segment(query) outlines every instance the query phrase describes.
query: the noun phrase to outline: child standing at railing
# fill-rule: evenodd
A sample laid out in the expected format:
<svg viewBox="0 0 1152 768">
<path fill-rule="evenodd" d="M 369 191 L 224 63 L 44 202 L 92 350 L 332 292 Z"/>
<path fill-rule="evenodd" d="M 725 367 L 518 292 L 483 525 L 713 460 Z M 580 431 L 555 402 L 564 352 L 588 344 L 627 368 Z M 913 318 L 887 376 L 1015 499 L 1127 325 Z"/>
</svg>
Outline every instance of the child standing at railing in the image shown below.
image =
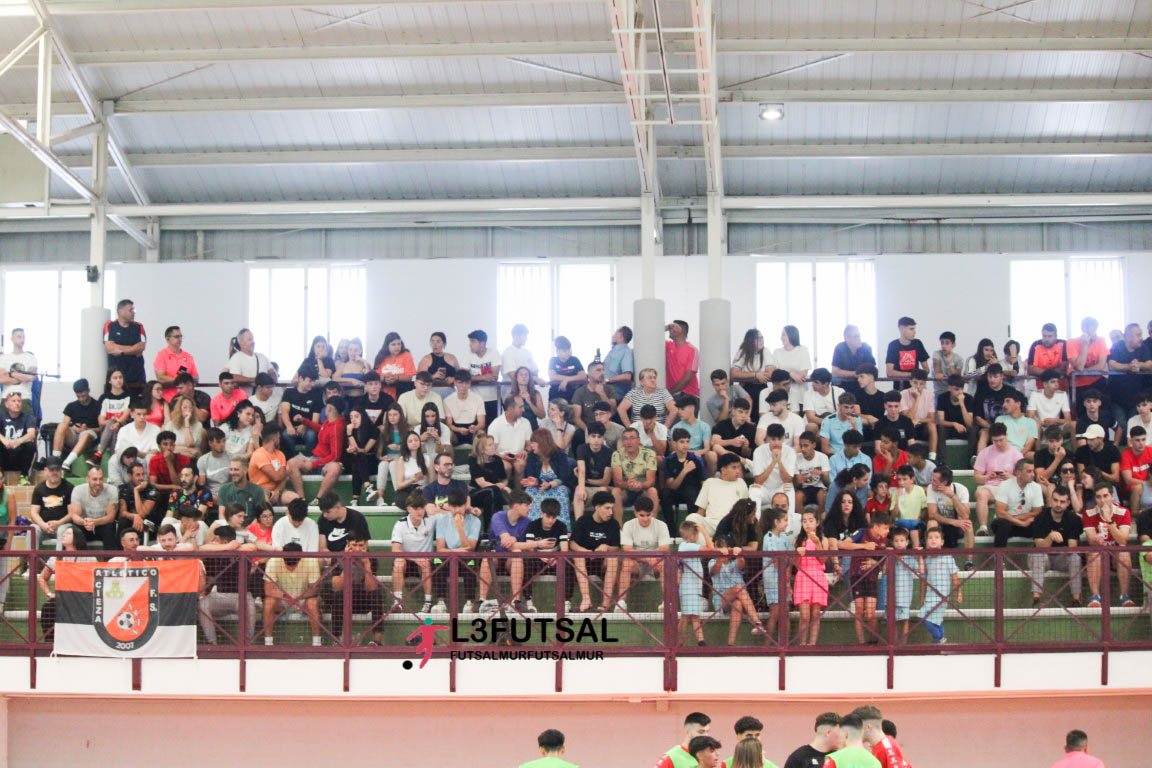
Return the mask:
<svg viewBox="0 0 1152 768">
<path fill-rule="evenodd" d="M 890 493 L 890 487 L 891 477 L 886 473 L 874 473 L 872 480 L 872 492 L 864 508 L 865 517 L 870 521 L 879 514 L 888 515 L 893 507 L 892 497 Z"/>
<path fill-rule="evenodd" d="M 899 554 L 895 556 L 893 575 L 895 600 L 894 601 L 894 620 L 899 623 L 898 638 L 899 642 L 906 642 L 910 629 L 909 625 L 910 611 L 914 590 L 914 576 L 923 575 L 923 565 L 919 557 L 906 554 Z M 891 546 L 899 553 L 908 551 L 910 538 L 907 529 L 897 528 L 891 532 Z M 877 601 L 877 615 L 886 616 L 888 590 L 886 566 L 885 570 L 880 580 Z"/>
<path fill-rule="evenodd" d="M 893 495 L 893 510 L 896 517 L 895 526 L 910 530 L 912 548 L 920 549 L 920 528 L 923 511 L 927 505 L 927 498 L 924 489 L 916 484 L 915 471 L 910 465 L 905 465 L 897 469 L 894 477 L 896 489 Z"/>
<path fill-rule="evenodd" d="M 700 646 L 705 645 L 701 617 L 705 607 L 705 601 L 703 595 L 703 582 L 704 566 L 700 557 L 688 557 L 680 560 L 679 590 L 680 608 L 680 618 L 678 628 L 678 635 L 682 635 L 685 627 L 691 624 L 695 639 Z M 707 533 L 693 522 L 685 521 L 680 526 L 681 543 L 678 548 L 678 552 L 699 552 L 704 549 L 711 549 L 712 545 Z"/>
<path fill-rule="evenodd" d="M 780 589 L 781 558 L 765 558 L 763 562 L 764 567 L 762 579 L 765 603 L 768 607 L 769 617 L 767 625 L 774 634 L 779 624 L 779 616 L 781 600 Z M 783 510 L 771 509 L 766 512 L 769 529 L 764 535 L 761 549 L 765 552 L 790 552 L 793 544 L 785 534 L 788 522 L 788 513 Z M 787 566 L 783 572 L 787 574 Z"/>
<path fill-rule="evenodd" d="M 882 559 L 877 557 L 860 556 L 852 558 L 850 569 L 850 585 L 854 606 L 855 629 L 858 642 L 874 644 L 879 642 L 876 602 L 879 578 L 882 570 Z M 887 548 L 891 519 L 886 515 L 879 513 L 871 519 L 869 528 L 862 529 L 853 534 L 850 540 L 855 549 L 873 552 Z"/>
<path fill-rule="evenodd" d="M 815 645 L 818 638 L 822 608 L 828 605 L 829 586 L 825 570 L 825 560 L 811 554 L 831 549 L 829 541 L 823 534 L 822 528 L 813 512 L 805 511 L 802 516 L 802 530 L 795 541 L 795 548 L 800 557 L 798 562 L 793 591 L 794 599 L 799 611 L 798 646 Z"/>
<path fill-rule="evenodd" d="M 716 545 L 722 555 L 713 562 L 711 569 L 713 590 L 721 597 L 723 606 L 730 611 L 728 638 L 728 645 L 734 645 L 743 615 L 747 615 L 753 626 L 751 633 L 756 636 L 764 636 L 766 632 L 753 603 L 746 589 L 743 575 L 745 562 L 740 547 L 731 547 L 732 543 L 728 537 L 717 538 Z"/>
<path fill-rule="evenodd" d="M 933 554 L 924 556 L 923 599 L 920 615 L 925 627 L 931 635 L 934 643 L 939 644 L 947 643 L 943 627 L 944 613 L 950 592 L 956 605 L 961 605 L 963 599 L 960 583 L 959 570 L 952 555 L 946 554 Z M 940 551 L 943 546 L 943 538 L 941 530 L 937 525 L 928 529 L 926 536 L 926 546 L 929 551 Z"/>
</svg>

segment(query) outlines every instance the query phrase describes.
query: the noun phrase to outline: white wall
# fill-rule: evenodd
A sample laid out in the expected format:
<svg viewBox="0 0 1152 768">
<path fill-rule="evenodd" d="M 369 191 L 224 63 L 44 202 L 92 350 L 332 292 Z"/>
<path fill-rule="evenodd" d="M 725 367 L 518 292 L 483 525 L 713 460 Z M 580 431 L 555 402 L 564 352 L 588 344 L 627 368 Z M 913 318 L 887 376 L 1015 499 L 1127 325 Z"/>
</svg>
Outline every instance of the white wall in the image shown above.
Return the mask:
<svg viewBox="0 0 1152 768">
<path fill-rule="evenodd" d="M 961 354 L 968 355 L 981 336 L 1004 342 L 1009 321 L 1008 264 L 1012 256 L 1004 254 L 886 254 L 875 257 L 880 355 L 896 331 L 896 318 L 907 314 L 918 320 L 920 337 L 931 351 L 941 330 L 956 332 Z M 466 334 L 477 327 L 495 334 L 496 262 L 484 259 L 389 259 L 369 262 L 366 355 L 372 358 L 387 331 L 398 330 L 417 357 L 427 352 L 427 337 L 435 329 L 447 333 L 449 351 L 460 356 L 467 350 Z M 198 262 L 117 265 L 119 296 L 132 298 L 150 336 L 147 365 L 163 343 L 163 328 L 173 324 L 182 326 L 185 346 L 196 358 L 203 379 L 211 379 L 226 363 L 227 340 L 247 323 L 247 265 L 240 262 L 204 261 Z M 705 297 L 707 281 L 705 257 L 665 256 L 659 263 L 656 294 L 666 302 L 667 319 L 682 318 L 691 325 L 691 339 L 699 339 L 699 301 Z M 731 352 L 755 319 L 755 261 L 746 255 L 726 258 L 723 295 L 733 304 Z M 1152 317 L 1152 253 L 1127 253 L 1127 317 L 1144 324 Z M 632 324 L 632 304 L 639 296 L 639 259 L 617 258 L 615 324 Z M 46 385 L 45 409 L 51 415 L 71 397 L 70 386 Z M 1034 337 L 1021 333 L 1017 339 L 1026 347 Z M 502 349 L 509 340 L 492 338 L 491 345 Z M 588 360 L 593 351 L 576 350 L 577 355 Z M 277 361 L 291 367 L 299 361 Z M 768 339 L 776 335 L 763 328 Z"/>
</svg>

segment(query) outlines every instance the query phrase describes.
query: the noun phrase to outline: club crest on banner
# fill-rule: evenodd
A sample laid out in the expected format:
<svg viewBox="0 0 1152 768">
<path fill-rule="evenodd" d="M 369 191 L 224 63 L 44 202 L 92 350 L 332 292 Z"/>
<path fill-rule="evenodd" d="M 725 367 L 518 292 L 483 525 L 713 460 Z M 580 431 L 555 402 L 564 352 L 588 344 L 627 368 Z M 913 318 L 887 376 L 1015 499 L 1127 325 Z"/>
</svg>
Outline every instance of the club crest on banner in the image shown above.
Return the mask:
<svg viewBox="0 0 1152 768">
<path fill-rule="evenodd" d="M 159 569 L 153 567 L 129 568 L 111 566 L 93 569 L 93 600 L 92 621 L 98 635 L 105 644 L 118 651 L 132 651 L 146 644 L 155 632 L 158 622 Z"/>
</svg>

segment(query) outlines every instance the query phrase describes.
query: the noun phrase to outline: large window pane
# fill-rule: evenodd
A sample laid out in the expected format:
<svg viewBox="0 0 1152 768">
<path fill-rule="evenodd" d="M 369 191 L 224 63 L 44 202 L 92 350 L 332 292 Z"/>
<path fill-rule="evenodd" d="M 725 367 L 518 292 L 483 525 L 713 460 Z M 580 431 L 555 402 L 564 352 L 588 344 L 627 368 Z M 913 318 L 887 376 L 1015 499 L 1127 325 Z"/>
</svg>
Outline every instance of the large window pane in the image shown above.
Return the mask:
<svg viewBox="0 0 1152 768">
<path fill-rule="evenodd" d="M 779 345 L 778 339 L 780 330 L 787 322 L 787 265 L 783 262 L 770 262 L 766 261 L 757 263 L 756 282 L 756 320 L 757 328 L 765 338 L 765 348 L 770 352 Z"/>
<path fill-rule="evenodd" d="M 614 296 L 613 267 L 608 264 L 561 264 L 557 270 L 557 292 L 556 333 L 567 337 L 572 343 L 573 353 L 586 366 L 590 363 L 598 348 L 604 356 L 611 347 L 611 337 L 614 330 Z"/>
<path fill-rule="evenodd" d="M 4 274 L 4 315 L 3 330 L 5 351 L 11 351 L 10 333 L 13 328 L 20 327 L 25 329 L 25 349 L 36 355 L 39 370 L 44 373 L 59 374 L 59 346 L 60 323 L 59 300 L 59 270 L 48 270 L 10 270 Z"/>
<path fill-rule="evenodd" d="M 1078 259 L 1069 261 L 1069 284 L 1070 300 L 1069 335 L 1077 336 L 1083 316 L 1091 316 L 1099 320 L 1099 335 L 1106 338 L 1113 329 L 1123 331 L 1126 323 L 1124 309 L 1123 268 L 1120 259 Z"/>
<path fill-rule="evenodd" d="M 1026 350 L 1031 341 L 1040 337 L 1042 325 L 1049 322 L 1055 323 L 1060 337 L 1065 337 L 1068 330 L 1066 323 L 1065 278 L 1065 261 L 1061 260 L 1015 260 L 1010 263 L 1010 333 Z"/>
<path fill-rule="evenodd" d="M 328 339 L 334 350 L 338 340 L 331 328 L 328 320 L 329 300 L 327 272 L 327 267 L 309 267 L 307 271 L 307 294 L 305 303 L 307 316 L 307 344 L 316 336 L 322 336 Z"/>
<path fill-rule="evenodd" d="M 329 328 L 333 344 L 342 338 L 359 338 L 362 343 L 366 343 L 366 269 L 362 266 L 333 266 L 328 269 L 328 290 L 330 314 Z M 365 350 L 365 355 L 374 355 L 373 351 Z"/>
<path fill-rule="evenodd" d="M 877 350 L 878 344 L 876 318 L 876 297 L 875 264 L 871 261 L 848 261 L 846 265 L 846 299 L 847 313 L 845 325 L 850 324 L 856 325 L 860 330 L 862 339 L 872 347 L 874 354 L 880 354 Z M 836 343 L 842 341 L 843 328 L 830 330 L 826 338 L 833 339 L 832 346 L 822 348 L 821 365 L 827 367 L 831 362 L 831 355 Z M 823 302 L 824 293 L 818 287 L 818 294 Z M 836 297 L 829 297 L 830 302 Z"/>
<path fill-rule="evenodd" d="M 511 328 L 517 324 L 524 324 L 529 330 L 527 345 L 542 370 L 551 356 L 552 322 L 552 300 L 551 267 L 548 263 L 508 263 L 498 265 L 497 306 L 497 339 L 488 345 L 501 351 L 511 343 Z"/>
<path fill-rule="evenodd" d="M 846 264 L 842 262 L 817 262 L 816 267 L 816 302 L 817 310 L 815 320 L 816 326 L 814 342 L 809 343 L 815 367 L 826 366 L 830 363 L 833 348 L 842 338 L 843 327 L 847 323 L 848 309 L 847 302 L 841 299 L 847 296 L 846 271 Z"/>
<path fill-rule="evenodd" d="M 256 348 L 265 352 L 273 362 L 279 363 L 285 378 L 292 378 L 288 374 L 288 366 L 296 364 L 290 360 L 278 358 L 272 350 L 271 342 L 270 283 L 269 268 L 252 268 L 248 274 L 248 292 L 249 296 L 248 309 L 249 317 L 248 328 L 252 332 Z"/>
<path fill-rule="evenodd" d="M 270 359 L 279 362 L 284 379 L 291 378 L 300 362 L 307 354 L 310 339 L 307 335 L 306 314 L 299 309 L 305 306 L 305 268 L 278 268 L 269 270 L 269 314 L 267 348 Z"/>
</svg>

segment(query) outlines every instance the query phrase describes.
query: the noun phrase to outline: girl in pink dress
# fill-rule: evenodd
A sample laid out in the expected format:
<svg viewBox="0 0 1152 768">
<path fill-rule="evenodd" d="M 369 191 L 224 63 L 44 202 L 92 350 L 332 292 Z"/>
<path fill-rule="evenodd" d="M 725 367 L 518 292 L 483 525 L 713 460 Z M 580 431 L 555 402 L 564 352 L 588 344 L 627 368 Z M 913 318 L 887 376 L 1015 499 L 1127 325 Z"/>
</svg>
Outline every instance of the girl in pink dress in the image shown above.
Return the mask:
<svg viewBox="0 0 1152 768">
<path fill-rule="evenodd" d="M 823 536 L 822 528 L 813 512 L 805 511 L 802 517 L 802 531 L 796 539 L 796 550 L 799 556 L 793 591 L 793 599 L 799 610 L 798 646 L 815 645 L 818 638 L 822 608 L 828 605 L 829 586 L 825 572 L 825 560 L 809 553 L 831 550 L 829 540 Z"/>
</svg>

